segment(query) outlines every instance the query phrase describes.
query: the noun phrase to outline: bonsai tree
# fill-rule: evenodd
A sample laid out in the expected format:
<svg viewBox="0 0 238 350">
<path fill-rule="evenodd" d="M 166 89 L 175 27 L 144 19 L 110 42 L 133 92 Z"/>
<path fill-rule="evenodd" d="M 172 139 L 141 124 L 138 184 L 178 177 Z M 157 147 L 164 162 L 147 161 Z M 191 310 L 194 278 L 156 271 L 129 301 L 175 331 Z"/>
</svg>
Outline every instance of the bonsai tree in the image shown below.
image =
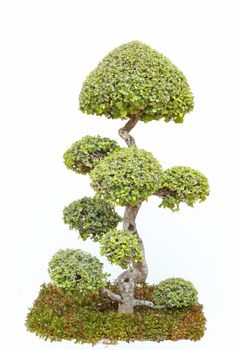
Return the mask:
<svg viewBox="0 0 238 350">
<path fill-rule="evenodd" d="M 108 274 L 103 272 L 102 263 L 90 254 L 77 249 L 68 249 L 57 252 L 50 261 L 49 270 L 53 286 L 62 290 L 76 292 L 82 298 L 89 296 L 92 292 L 109 299 L 116 305 L 118 314 L 131 314 L 142 307 L 150 310 L 183 309 L 197 305 L 197 292 L 192 283 L 181 278 L 170 278 L 154 286 L 150 298 L 138 297 L 140 288 L 144 288 L 148 272 L 143 242 L 136 225 L 136 218 L 143 202 L 151 196 L 157 196 L 160 201 L 158 206 L 174 211 L 178 211 L 182 202 L 192 207 L 196 202 L 203 202 L 209 194 L 208 180 L 201 172 L 186 166 L 176 166 L 164 170 L 158 160 L 149 152 L 136 146 L 136 141 L 130 132 L 137 124 L 162 119 L 167 122 L 183 123 L 185 115 L 193 110 L 193 96 L 184 75 L 170 60 L 147 45 L 134 41 L 120 46 L 109 53 L 89 75 L 83 84 L 79 99 L 80 109 L 83 113 L 105 117 L 111 119 L 121 119 L 125 124 L 117 131 L 126 144 L 121 146 L 114 140 L 100 136 L 86 136 L 74 143 L 64 154 L 64 162 L 67 167 L 78 174 L 89 175 L 92 187 L 95 191 L 94 197 L 85 197 L 74 201 L 63 209 L 64 222 L 72 229 L 77 231 L 82 240 L 90 239 L 100 243 L 100 252 L 113 264 L 119 265 L 124 271 L 117 277 L 113 288 L 107 280 Z M 125 208 L 123 219 L 119 216 L 115 209 L 117 205 Z"/>
</svg>

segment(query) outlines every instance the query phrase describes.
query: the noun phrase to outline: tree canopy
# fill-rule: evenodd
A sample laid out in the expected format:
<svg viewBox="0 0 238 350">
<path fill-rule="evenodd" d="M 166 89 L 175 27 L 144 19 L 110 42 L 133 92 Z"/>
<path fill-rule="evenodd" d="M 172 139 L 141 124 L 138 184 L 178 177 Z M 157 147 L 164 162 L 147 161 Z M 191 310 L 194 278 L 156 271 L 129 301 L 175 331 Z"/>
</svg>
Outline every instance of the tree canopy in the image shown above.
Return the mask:
<svg viewBox="0 0 238 350">
<path fill-rule="evenodd" d="M 156 160 L 150 152 L 134 147 L 127 148 L 123 148 L 111 154 L 104 159 L 91 171 L 90 175 L 92 187 L 107 201 L 113 202 L 120 206 L 134 205 L 146 199 L 155 192 L 158 186 L 159 177 L 162 170 L 160 163 Z"/>
<path fill-rule="evenodd" d="M 120 148 L 116 141 L 110 139 L 105 137 L 97 136 L 92 136 L 88 135 L 77 141 L 65 152 L 63 156 L 65 165 L 70 169 L 76 172 L 84 175 L 90 172 L 104 157 L 110 153 Z"/>
<path fill-rule="evenodd" d="M 101 255 L 105 255 L 112 264 L 116 264 L 120 266 L 124 269 L 128 268 L 129 265 L 134 261 L 141 261 L 143 258 L 140 244 L 137 237 L 129 231 L 123 230 L 111 230 L 104 235 L 100 241 L 100 251 Z"/>
<path fill-rule="evenodd" d="M 157 306 L 165 306 L 168 308 L 179 308 L 188 307 L 197 303 L 198 301 L 198 294 L 196 289 L 192 283 L 181 278 L 168 278 L 168 279 L 161 281 L 156 287 L 154 291 L 154 299 Z"/>
<path fill-rule="evenodd" d="M 108 231 L 116 228 L 118 224 L 122 219 L 117 213 L 114 208 L 112 204 L 106 202 L 100 198 L 94 197 L 84 197 L 81 199 L 73 202 L 64 208 L 63 215 L 64 213 L 64 222 L 69 225 L 70 229 L 74 229 L 78 231 L 80 236 L 84 240 L 90 238 L 94 241 L 98 241 L 101 237 L 104 234 Z"/>
<path fill-rule="evenodd" d="M 186 113 L 192 111 L 193 107 L 193 96 L 184 74 L 166 57 L 149 46 L 138 41 L 133 41 L 122 45 L 110 52 L 88 76 L 83 85 L 80 95 L 80 108 L 82 112 L 89 114 L 94 114 L 115 119 L 125 119 L 131 116 L 137 115 L 142 121 L 147 122 L 153 120 L 163 119 L 167 122 L 172 120 L 177 123 L 182 123 Z"/>
<path fill-rule="evenodd" d="M 159 207 L 169 208 L 173 211 L 178 211 L 180 203 L 183 202 L 189 206 L 193 206 L 197 201 L 202 202 L 206 199 L 209 194 L 209 186 L 207 178 L 199 171 L 189 167 L 179 166 L 175 166 L 166 170 L 161 173 L 159 181 L 158 192 L 161 191 L 163 199 Z"/>
<path fill-rule="evenodd" d="M 53 284 L 66 290 L 76 290 L 82 295 L 88 292 L 93 291 L 98 292 L 98 288 L 105 286 L 107 282 L 106 278 L 109 274 L 103 273 L 103 264 L 95 257 L 90 254 L 79 249 L 65 249 L 57 252 L 52 258 L 49 264 L 49 274 L 53 282 Z"/>
</svg>

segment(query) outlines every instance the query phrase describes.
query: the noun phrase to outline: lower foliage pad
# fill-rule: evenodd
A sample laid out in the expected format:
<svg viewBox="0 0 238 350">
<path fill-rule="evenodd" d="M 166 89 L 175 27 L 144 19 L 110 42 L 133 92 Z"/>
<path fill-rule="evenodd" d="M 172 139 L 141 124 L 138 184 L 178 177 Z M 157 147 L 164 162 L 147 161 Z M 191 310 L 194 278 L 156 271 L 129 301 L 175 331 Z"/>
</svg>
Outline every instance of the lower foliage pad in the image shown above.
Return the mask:
<svg viewBox="0 0 238 350">
<path fill-rule="evenodd" d="M 50 284 L 42 286 L 39 294 L 27 316 L 26 322 L 26 326 L 29 331 L 35 333 L 45 340 L 49 339 L 52 341 L 69 340 L 73 340 L 79 343 L 88 343 L 95 344 L 100 341 L 107 343 L 115 343 L 118 341 L 149 341 L 176 340 L 187 339 L 195 341 L 200 340 L 204 334 L 206 321 L 202 309 L 202 305 L 198 304 L 188 308 L 172 310 L 173 309 L 154 310 L 143 307 L 136 308 L 134 314 L 117 314 L 117 303 L 111 300 L 107 297 L 96 293 L 91 293 L 82 298 L 76 293 L 70 293 L 65 291 Z M 154 290 L 155 286 L 144 285 L 143 287 L 135 289 L 135 297 L 138 299 L 145 299 L 150 300 Z M 116 286 L 110 284 L 109 289 L 116 292 Z"/>
</svg>

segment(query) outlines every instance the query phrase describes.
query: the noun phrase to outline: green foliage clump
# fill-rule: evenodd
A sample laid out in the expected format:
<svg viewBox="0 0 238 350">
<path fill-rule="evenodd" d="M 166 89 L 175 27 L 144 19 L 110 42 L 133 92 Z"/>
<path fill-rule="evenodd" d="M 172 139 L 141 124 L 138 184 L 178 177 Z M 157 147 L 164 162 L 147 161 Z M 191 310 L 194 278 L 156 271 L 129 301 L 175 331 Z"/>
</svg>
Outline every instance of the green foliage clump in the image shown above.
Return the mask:
<svg viewBox="0 0 238 350">
<path fill-rule="evenodd" d="M 168 308 L 179 308 L 188 307 L 192 305 L 197 304 L 198 301 L 197 296 L 197 291 L 191 282 L 185 280 L 181 278 L 169 278 L 159 283 L 154 292 L 154 301 L 157 306 L 165 306 Z"/>
<path fill-rule="evenodd" d="M 95 257 L 90 254 L 83 251 L 79 249 L 65 249 L 57 252 L 52 258 L 49 264 L 48 272 L 55 286 L 60 287 L 68 291 L 73 290 L 77 290 L 78 293 L 83 294 L 92 291 L 98 291 L 99 288 L 105 286 L 106 282 L 107 284 L 106 278 L 109 274 L 103 273 L 103 264 Z"/>
<path fill-rule="evenodd" d="M 90 135 L 84 137 L 80 140 L 74 143 L 64 154 L 64 162 L 67 167 L 68 168 L 76 172 L 76 173 L 85 174 L 89 173 L 105 156 L 114 151 L 121 148 L 116 141 L 110 139 L 105 137 L 97 136 L 88 136 Z"/>
<path fill-rule="evenodd" d="M 46 340 L 50 339 L 51 341 L 72 340 L 78 343 L 84 343 L 95 344 L 101 341 L 108 344 L 114 344 L 120 341 L 155 341 L 189 339 L 195 341 L 200 340 L 204 334 L 206 321 L 202 309 L 202 305 L 197 304 L 188 308 L 178 309 L 153 310 L 146 308 L 139 308 L 132 314 L 118 314 L 116 302 L 111 301 L 108 297 L 91 292 L 82 297 L 76 291 L 69 293 L 50 284 L 42 286 L 39 294 L 27 316 L 26 323 L 27 330 Z M 146 285 L 141 288 L 136 288 L 135 292 L 136 298 L 147 299 L 153 293 L 154 287 Z M 108 286 L 112 291 L 116 290 L 114 286 Z"/>
<path fill-rule="evenodd" d="M 146 122 L 153 120 L 158 120 L 163 118 L 166 122 L 173 121 L 177 123 L 182 123 L 185 114 L 193 109 L 193 96 L 184 74 L 167 58 L 149 46 L 138 41 L 133 41 L 122 45 L 110 52 L 89 75 L 83 85 L 80 95 L 80 108 L 82 112 L 89 114 L 103 115 L 109 118 L 117 119 L 115 118 L 125 119 L 130 116 L 139 114 L 140 120 Z"/>
<path fill-rule="evenodd" d="M 112 264 L 116 264 L 120 266 L 125 269 L 134 261 L 141 261 L 143 257 L 141 247 L 136 235 L 128 231 L 124 230 L 114 230 L 116 231 L 111 230 L 106 233 L 100 240 L 100 251 L 101 255 L 105 255 Z"/>
<path fill-rule="evenodd" d="M 112 205 L 112 204 L 106 202 L 100 198 L 94 197 L 84 197 L 81 199 L 73 202 L 66 207 L 65 207 L 63 212 L 64 218 L 64 222 L 69 225 L 70 229 L 76 229 L 79 233 L 82 239 L 85 240 L 92 237 L 93 241 L 98 241 L 102 235 L 106 233 L 108 230 L 115 229 L 120 221 L 122 221 L 122 219 L 117 213 Z"/>
<path fill-rule="evenodd" d="M 160 163 L 155 159 L 151 153 L 142 149 L 138 149 L 135 147 L 130 147 L 128 148 L 124 148 L 111 154 L 101 161 L 93 170 L 90 174 L 92 187 L 107 201 L 113 202 L 120 206 L 132 205 L 132 206 L 146 199 L 152 194 L 154 193 L 158 186 L 159 177 L 162 170 Z"/>
<path fill-rule="evenodd" d="M 196 201 L 203 202 L 209 194 L 209 186 L 207 178 L 200 172 L 189 167 L 179 166 L 175 166 L 162 172 L 159 181 L 159 185 L 158 190 L 162 190 L 164 194 L 164 197 L 159 207 L 169 208 L 173 211 L 178 211 L 180 202 L 185 202 L 189 206 L 193 206 Z"/>
</svg>

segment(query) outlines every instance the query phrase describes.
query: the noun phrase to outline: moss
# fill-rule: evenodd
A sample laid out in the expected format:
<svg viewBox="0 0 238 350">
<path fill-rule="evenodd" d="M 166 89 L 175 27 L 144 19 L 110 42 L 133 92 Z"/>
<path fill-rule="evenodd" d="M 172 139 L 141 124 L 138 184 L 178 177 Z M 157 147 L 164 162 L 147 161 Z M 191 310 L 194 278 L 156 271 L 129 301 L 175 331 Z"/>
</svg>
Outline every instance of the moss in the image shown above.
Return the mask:
<svg viewBox="0 0 238 350">
<path fill-rule="evenodd" d="M 100 341 L 112 344 L 118 341 L 140 341 L 147 340 L 159 342 L 163 340 L 174 340 L 187 339 L 195 341 L 199 340 L 204 335 L 205 327 L 205 318 L 200 303 L 192 306 L 193 307 L 174 310 L 153 310 L 146 308 L 136 308 L 134 314 L 117 314 L 117 304 L 109 299 L 105 296 L 94 293 L 89 294 L 83 298 L 78 295 L 77 292 L 67 292 L 50 284 L 49 285 L 43 284 L 39 294 L 27 316 L 26 322 L 26 326 L 29 331 L 35 333 L 45 340 L 49 339 L 52 341 L 73 340 L 79 343 L 88 343 L 95 344 Z M 136 298 L 143 299 L 150 299 L 156 286 L 145 285 L 141 288 L 137 288 L 135 292 Z M 117 287 L 113 285 L 108 286 L 113 292 L 117 291 Z"/>
</svg>

